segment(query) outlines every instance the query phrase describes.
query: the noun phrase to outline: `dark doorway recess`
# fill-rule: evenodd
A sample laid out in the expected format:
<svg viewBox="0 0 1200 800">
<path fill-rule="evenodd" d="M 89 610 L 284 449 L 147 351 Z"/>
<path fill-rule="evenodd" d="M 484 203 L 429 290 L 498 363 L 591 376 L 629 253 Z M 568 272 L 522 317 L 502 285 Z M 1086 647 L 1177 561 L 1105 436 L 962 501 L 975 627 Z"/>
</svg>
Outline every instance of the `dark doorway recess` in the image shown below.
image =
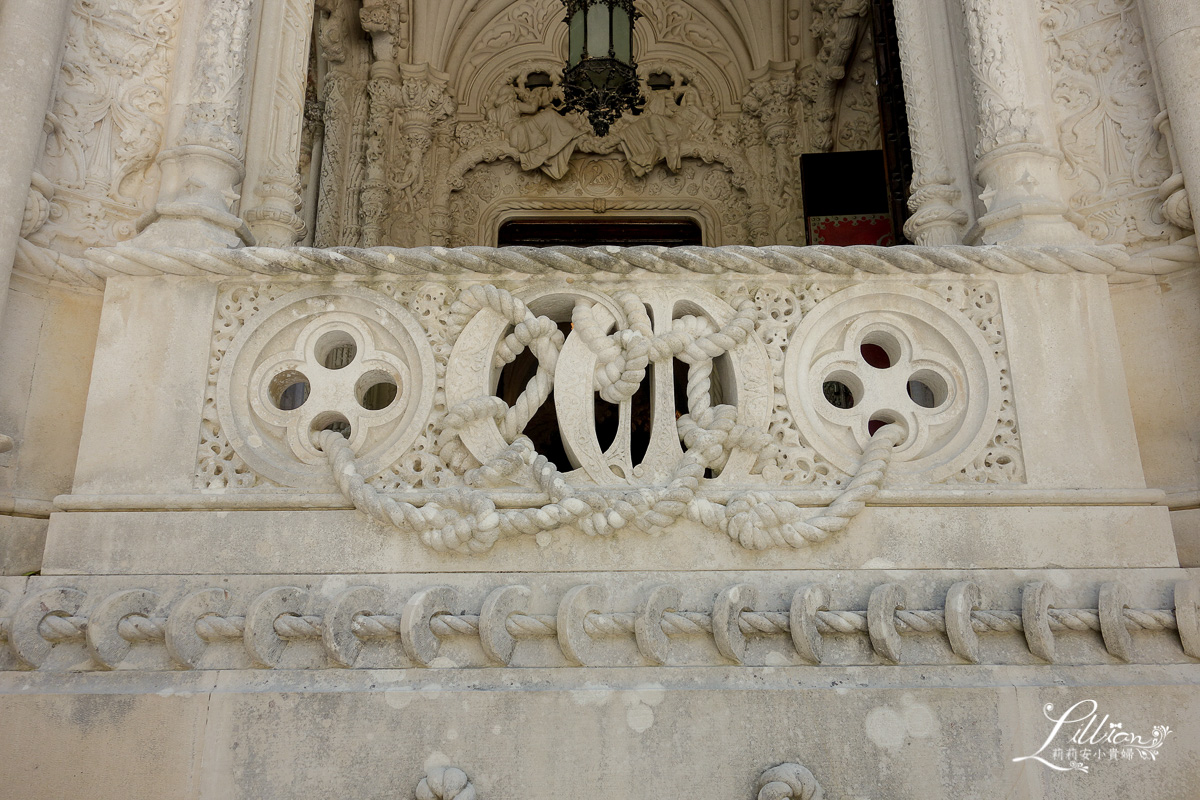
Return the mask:
<svg viewBox="0 0 1200 800">
<path fill-rule="evenodd" d="M 640 219 L 618 218 L 594 219 L 541 219 L 533 220 L 514 220 L 503 223 L 499 228 L 498 246 L 531 246 L 535 247 L 558 246 L 582 247 L 607 245 L 627 247 L 645 245 L 678 246 L 703 244 L 700 225 L 691 219 Z"/>
<path fill-rule="evenodd" d="M 886 175 L 889 206 L 896 244 L 908 243 L 902 231 L 910 213 L 907 205 L 913 173 L 911 147 L 893 0 L 872 0 L 872 19 L 875 47 L 877 86 L 881 123 L 882 144 Z"/>
</svg>

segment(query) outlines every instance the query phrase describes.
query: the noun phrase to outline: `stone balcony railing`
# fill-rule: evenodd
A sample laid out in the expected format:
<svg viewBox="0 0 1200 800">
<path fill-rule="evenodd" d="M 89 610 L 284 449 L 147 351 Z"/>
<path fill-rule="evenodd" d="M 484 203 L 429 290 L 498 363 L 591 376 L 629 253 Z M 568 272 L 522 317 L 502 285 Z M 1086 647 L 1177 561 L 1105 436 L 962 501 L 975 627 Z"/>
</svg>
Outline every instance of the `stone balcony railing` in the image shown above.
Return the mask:
<svg viewBox="0 0 1200 800">
<path fill-rule="evenodd" d="M 501 539 L 547 543 L 576 536 L 641 538 L 669 531 L 702 538 L 748 568 L 764 550 L 813 552 L 800 565 L 1038 566 L 1042 564 L 1174 566 L 1162 494 L 1144 488 L 1106 282 L 1139 266 L 1121 250 L 1066 248 L 772 248 L 421 249 L 164 251 L 106 250 L 70 264 L 76 277 L 108 282 L 74 491 L 55 502 L 66 514 L 52 522 L 46 563 L 66 571 L 115 569 L 116 549 L 98 555 L 88 535 L 90 512 L 356 510 L 405 543 L 405 559 L 505 552 Z M 122 539 L 150 571 L 167 570 L 179 553 L 149 528 L 137 535 L 140 516 Z M 925 521 L 904 514 L 930 505 L 957 519 L 942 535 L 943 554 L 918 546 Z M 1045 536 L 1015 535 L 1016 509 L 1034 510 Z M 870 535 L 843 536 L 866 508 Z M 1082 551 L 1078 536 L 1103 538 L 1108 550 Z M 213 545 L 208 571 L 220 572 L 226 551 Z M 286 569 L 308 570 L 302 547 Z M 136 431 L 112 422 L 136 419 Z"/>
</svg>

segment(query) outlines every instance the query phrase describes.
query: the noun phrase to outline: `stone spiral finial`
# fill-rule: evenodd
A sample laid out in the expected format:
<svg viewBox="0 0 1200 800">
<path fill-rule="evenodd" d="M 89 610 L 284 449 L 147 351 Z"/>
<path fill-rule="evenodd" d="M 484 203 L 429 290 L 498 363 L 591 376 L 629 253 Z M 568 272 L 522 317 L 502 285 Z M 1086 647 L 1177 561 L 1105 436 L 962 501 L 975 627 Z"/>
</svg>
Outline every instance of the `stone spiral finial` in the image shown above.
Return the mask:
<svg viewBox="0 0 1200 800">
<path fill-rule="evenodd" d="M 426 777 L 422 778 L 416 789 L 416 800 L 476 800 L 477 796 L 475 788 L 464 771 L 454 767 L 435 767 L 428 770 Z"/>
<path fill-rule="evenodd" d="M 818 781 L 807 768 L 795 763 L 784 763 L 764 771 L 756 781 L 757 800 L 824 800 L 824 792 Z"/>
</svg>

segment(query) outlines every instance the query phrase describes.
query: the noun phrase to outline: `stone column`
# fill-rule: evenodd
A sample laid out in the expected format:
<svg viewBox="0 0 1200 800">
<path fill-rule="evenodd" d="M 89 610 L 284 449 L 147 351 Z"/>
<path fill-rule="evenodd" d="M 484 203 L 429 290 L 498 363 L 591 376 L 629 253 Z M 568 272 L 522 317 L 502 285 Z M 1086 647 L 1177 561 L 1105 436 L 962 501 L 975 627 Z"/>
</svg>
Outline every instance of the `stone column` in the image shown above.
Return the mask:
<svg viewBox="0 0 1200 800">
<path fill-rule="evenodd" d="M 159 199 L 144 231 L 133 242 L 138 247 L 164 246 L 198 248 L 235 246 L 254 243 L 253 236 L 240 218 L 233 213 L 240 198 L 238 188 L 245 176 L 243 135 L 244 79 L 247 68 L 249 36 L 258 0 L 204 0 L 191 21 L 197 36 L 191 44 L 191 57 L 176 67 L 176 81 L 184 107 L 182 123 L 157 160 L 163 172 Z"/>
<path fill-rule="evenodd" d="M 1193 0 L 1138 0 L 1147 40 L 1169 121 L 1165 117 L 1160 123 L 1164 127 L 1168 124 L 1184 185 L 1194 197 L 1200 186 L 1200 57 L 1200 4 Z M 1197 204 L 1192 201 L 1190 211 L 1194 230 L 1197 217 Z"/>
<path fill-rule="evenodd" d="M 0 59 L 0 135 L 5 157 L 0 160 L 0 319 L 3 319 L 12 267 L 20 234 L 33 171 L 45 142 L 43 127 L 63 47 L 72 0 L 5 0 L 0 6 L 0 52 L 6 55 Z"/>
<path fill-rule="evenodd" d="M 314 7 L 312 0 L 265 0 L 260 25 L 254 71 L 254 81 L 241 212 L 259 244 L 274 247 L 291 246 L 304 237 L 306 224 L 298 212 L 301 201 L 299 166 L 307 82 Z"/>
<path fill-rule="evenodd" d="M 1068 206 L 1058 172 L 1063 156 L 1056 144 L 1047 85 L 1044 79 L 1045 60 L 1037 30 L 1037 10 L 1033 0 L 961 0 L 965 16 L 968 53 L 977 118 L 976 177 L 983 190 L 979 198 L 987 211 L 979 219 L 971 237 L 985 244 L 1035 245 L 1091 243 Z"/>
<path fill-rule="evenodd" d="M 966 165 L 962 160 L 962 117 L 951 86 L 942 86 L 942 79 L 953 75 L 953 65 L 948 57 L 940 58 L 934 46 L 934 37 L 944 41 L 948 24 L 941 9 L 926 0 L 895 0 L 894 9 L 909 125 L 909 132 L 914 169 L 908 206 L 912 213 L 903 229 L 909 241 L 924 246 L 959 244 L 970 217 L 962 202 L 961 186 L 968 182 Z"/>
</svg>

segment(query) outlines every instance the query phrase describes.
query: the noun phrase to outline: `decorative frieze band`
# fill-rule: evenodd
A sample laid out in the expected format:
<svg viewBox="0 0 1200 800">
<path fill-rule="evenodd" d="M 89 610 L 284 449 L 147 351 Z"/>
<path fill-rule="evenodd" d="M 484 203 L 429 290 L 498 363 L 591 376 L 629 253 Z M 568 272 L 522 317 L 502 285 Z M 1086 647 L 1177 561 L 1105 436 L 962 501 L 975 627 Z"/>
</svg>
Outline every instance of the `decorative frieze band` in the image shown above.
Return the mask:
<svg viewBox="0 0 1200 800">
<path fill-rule="evenodd" d="M 645 663 L 665 666 L 675 660 L 673 637 L 711 637 L 723 663 L 744 664 L 749 637 L 787 636 L 800 659 L 811 664 L 827 663 L 824 636 L 868 636 L 878 664 L 904 664 L 903 636 L 945 636 L 958 663 L 981 663 L 980 635 L 1022 632 L 1030 653 L 1047 662 L 1056 663 L 1056 635 L 1098 631 L 1109 655 L 1126 662 L 1136 659 L 1131 631 L 1176 631 L 1185 654 L 1200 659 L 1200 582 L 1179 580 L 1174 587 L 1174 609 L 1131 609 L 1127 588 L 1117 581 L 1100 585 L 1098 608 L 1060 608 L 1054 585 L 1040 581 L 1027 582 L 1021 589 L 1021 611 L 987 608 L 978 584 L 962 580 L 950 586 L 941 609 L 909 609 L 905 586 L 888 582 L 872 588 L 866 609 L 832 609 L 830 587 L 808 582 L 795 590 L 789 609 L 760 609 L 760 590 L 747 582 L 728 586 L 717 594 L 711 610 L 681 609 L 682 592 L 672 585 L 659 585 L 639 600 L 636 612 L 608 612 L 609 589 L 596 583 L 573 586 L 559 598 L 556 615 L 528 613 L 532 589 L 518 584 L 492 589 L 477 612 L 462 613 L 458 591 L 450 586 L 431 586 L 413 593 L 401 607 L 391 607 L 385 590 L 371 585 L 346 588 L 319 614 L 312 613 L 316 597 L 305 588 L 284 585 L 264 590 L 240 608 L 229 590 L 203 588 L 164 608 L 159 593 L 142 587 L 109 594 L 82 616 L 87 594 L 78 588 L 58 587 L 29 592 L 9 618 L 0 618 L 0 635 L 21 664 L 34 668 L 44 665 L 55 646 L 85 643 L 92 669 L 114 669 L 126 659 L 135 643 L 163 644 L 173 663 L 184 668 L 241 668 L 244 664 L 215 664 L 205 653 L 215 643 L 240 641 L 251 664 L 261 668 L 279 667 L 290 641 L 320 641 L 326 656 L 303 667 L 355 666 L 370 643 L 382 640 L 406 665 L 485 667 L 437 662 L 443 638 L 477 637 L 489 665 L 513 665 L 515 650 L 528 639 L 554 639 L 563 658 L 524 666 L 597 666 L 606 662 L 605 640 L 632 636 Z"/>
</svg>

